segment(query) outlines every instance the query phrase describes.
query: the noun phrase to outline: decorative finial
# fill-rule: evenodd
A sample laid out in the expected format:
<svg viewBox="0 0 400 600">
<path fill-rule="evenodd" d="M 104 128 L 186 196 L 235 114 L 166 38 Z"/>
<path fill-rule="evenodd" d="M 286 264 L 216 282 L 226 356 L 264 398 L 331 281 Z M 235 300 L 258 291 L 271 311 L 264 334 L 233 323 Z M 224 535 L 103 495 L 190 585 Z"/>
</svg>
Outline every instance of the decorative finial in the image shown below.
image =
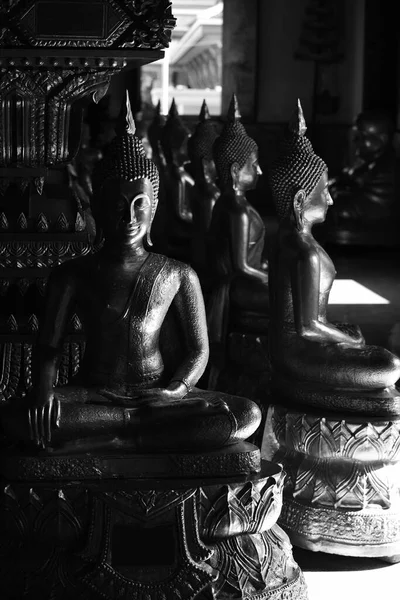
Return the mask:
<svg viewBox="0 0 400 600">
<path fill-rule="evenodd" d="M 47 232 L 49 229 L 49 224 L 48 220 L 44 214 L 40 213 L 36 221 L 36 230 L 39 232 Z"/>
<path fill-rule="evenodd" d="M 120 113 L 117 122 L 115 129 L 117 135 L 122 136 L 127 133 L 133 135 L 135 135 L 136 127 L 131 108 L 130 100 L 128 91 L 126 89 L 126 98 L 125 103 L 122 104 Z"/>
<path fill-rule="evenodd" d="M 85 220 L 84 219 L 80 213 L 78 212 L 76 217 L 74 229 L 75 229 L 75 232 L 81 232 L 85 230 L 86 226 Z"/>
<path fill-rule="evenodd" d="M 21 212 L 17 220 L 17 228 L 20 230 L 26 230 L 28 227 L 28 223 L 25 214 L 22 212 Z"/>
<path fill-rule="evenodd" d="M 9 223 L 7 218 L 4 212 L 2 212 L 0 216 L 0 230 L 3 231 L 7 231 L 9 228 Z"/>
<path fill-rule="evenodd" d="M 237 121 L 241 119 L 241 116 L 238 101 L 235 92 L 232 96 L 227 115 L 228 121 L 232 122 Z"/>
<path fill-rule="evenodd" d="M 300 136 L 304 136 L 307 130 L 307 128 L 302 108 L 301 104 L 300 99 L 298 99 L 296 108 L 292 115 L 288 125 L 289 127 L 289 131 Z"/>
<path fill-rule="evenodd" d="M 179 117 L 179 115 L 176 104 L 175 99 L 174 97 L 172 100 L 172 102 L 169 110 L 169 114 L 168 112 L 169 117 Z"/>
<path fill-rule="evenodd" d="M 7 320 L 7 327 L 9 331 L 13 332 L 17 332 L 18 330 L 18 324 L 13 314 L 10 314 Z"/>
<path fill-rule="evenodd" d="M 39 329 L 39 322 L 37 317 L 35 314 L 31 314 L 28 320 L 27 327 L 28 325 L 28 330 L 32 333 L 34 333 L 38 331 Z"/>
<path fill-rule="evenodd" d="M 199 117 L 199 121 L 202 122 L 206 121 L 211 119 L 209 111 L 208 106 L 205 99 L 204 99 L 202 104 L 200 113 Z"/>
<path fill-rule="evenodd" d="M 69 223 L 64 213 L 60 213 L 60 214 L 55 224 L 55 230 L 59 232 L 63 232 L 64 233 L 69 231 Z"/>
</svg>

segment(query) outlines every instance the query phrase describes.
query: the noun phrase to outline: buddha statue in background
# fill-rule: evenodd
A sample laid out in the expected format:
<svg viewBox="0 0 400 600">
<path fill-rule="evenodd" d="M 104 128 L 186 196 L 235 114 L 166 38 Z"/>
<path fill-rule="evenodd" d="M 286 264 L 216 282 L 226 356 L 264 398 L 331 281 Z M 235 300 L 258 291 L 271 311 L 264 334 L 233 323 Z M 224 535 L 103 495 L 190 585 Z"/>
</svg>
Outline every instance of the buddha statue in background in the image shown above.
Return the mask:
<svg viewBox="0 0 400 600">
<path fill-rule="evenodd" d="M 151 146 L 152 152 L 152 159 L 161 174 L 161 168 L 165 168 L 165 159 L 161 147 L 161 141 L 162 131 L 165 125 L 165 118 L 161 112 L 161 101 L 159 101 L 155 109 L 154 115 L 153 119 L 148 128 L 147 135 L 149 141 Z"/>
<path fill-rule="evenodd" d="M 213 209 L 220 195 L 220 191 L 216 183 L 216 169 L 212 151 L 213 145 L 218 136 L 215 123 L 211 119 L 206 102 L 204 99 L 201 109 L 197 126 L 188 141 L 188 154 L 194 177 L 195 183 L 191 197 L 191 206 L 193 217 L 191 264 L 199 275 L 202 282 L 205 278 L 207 270 L 206 247 L 207 236 L 211 221 Z"/>
<path fill-rule="evenodd" d="M 369 245 L 392 244 L 396 242 L 400 216 L 400 204 L 396 195 L 396 158 L 393 144 L 394 124 L 388 116 L 375 111 L 368 111 L 358 115 L 352 130 L 352 143 L 354 150 L 354 159 L 338 175 L 329 181 L 330 192 L 334 200 L 334 205 L 328 215 L 326 224 L 327 240 L 332 242 Z"/>
<path fill-rule="evenodd" d="M 267 330 L 268 318 L 268 273 L 263 266 L 262 257 L 264 246 L 265 228 L 261 217 L 246 199 L 246 192 L 255 188 L 261 171 L 258 161 L 258 147 L 254 140 L 248 136 L 242 124 L 237 100 L 234 94 L 229 108 L 227 122 L 213 146 L 213 154 L 216 166 L 221 196 L 214 208 L 208 238 L 208 266 L 210 277 L 213 281 L 210 301 L 207 309 L 210 340 L 212 344 L 223 344 L 234 314 L 239 318 L 245 312 L 248 316 L 246 323 L 247 330 L 260 334 Z"/>
<path fill-rule="evenodd" d="M 189 133 L 178 112 L 175 101 L 173 98 L 166 122 L 161 134 L 161 146 L 165 161 L 164 178 L 165 216 L 164 231 L 166 238 L 166 246 L 168 255 L 190 262 L 190 238 L 192 230 L 192 215 L 190 195 L 195 181 L 185 168 L 185 164 L 188 162 L 187 149 L 187 144 Z"/>
<path fill-rule="evenodd" d="M 106 238 L 102 249 L 95 254 L 72 260 L 55 269 L 49 280 L 46 312 L 39 335 L 37 368 L 33 374 L 33 388 L 29 397 L 2 406 L 2 427 L 7 437 L 27 442 L 30 438 L 44 448 L 72 452 L 120 448 L 140 452 L 207 450 L 224 447 L 251 436 L 260 423 L 260 410 L 250 400 L 196 389 L 195 385 L 205 369 L 208 358 L 208 342 L 205 309 L 198 278 L 190 267 L 173 259 L 149 252 L 151 227 L 157 206 L 159 175 L 155 164 L 146 157 L 141 141 L 135 134 L 135 126 L 128 102 L 122 113 L 114 138 L 93 174 L 93 210 Z M 55 388 L 58 359 L 69 320 L 75 310 L 80 315 L 86 336 L 86 350 L 77 376 L 65 387 Z"/>
<path fill-rule="evenodd" d="M 308 138 L 300 102 L 290 123 L 281 153 L 271 167 L 270 182 L 279 220 L 279 229 L 274 250 L 270 258 L 270 305 L 271 317 L 269 334 L 270 356 L 273 372 L 274 389 L 279 390 L 284 397 L 331 408 L 380 415 L 398 411 L 400 407 L 400 396 L 394 385 L 400 377 L 400 359 L 384 348 L 366 345 L 360 329 L 353 325 L 329 322 L 327 312 L 329 294 L 337 272 L 329 256 L 313 237 L 312 229 L 314 225 L 324 222 L 328 209 L 333 203 L 330 193 L 327 167 L 323 160 L 315 154 Z"/>
</svg>

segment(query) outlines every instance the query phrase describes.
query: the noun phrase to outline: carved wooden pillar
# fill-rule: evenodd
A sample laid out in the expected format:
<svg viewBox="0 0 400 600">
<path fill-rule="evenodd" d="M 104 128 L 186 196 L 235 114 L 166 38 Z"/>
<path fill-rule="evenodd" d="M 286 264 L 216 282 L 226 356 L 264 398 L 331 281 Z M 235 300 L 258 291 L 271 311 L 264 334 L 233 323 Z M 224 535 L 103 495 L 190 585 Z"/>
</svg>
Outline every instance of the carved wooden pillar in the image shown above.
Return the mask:
<svg viewBox="0 0 400 600">
<path fill-rule="evenodd" d="M 112 76 L 125 68 L 134 68 L 163 57 L 162 49 L 168 46 L 175 23 L 168 0 L 6 0 L 0 5 L 0 365 L 0 399 L 25 392 L 29 385 L 32 341 L 38 326 L 46 280 L 52 267 L 66 260 L 92 251 L 94 234 L 90 208 L 90 198 L 82 199 L 73 184 L 69 165 L 79 149 L 83 109 L 90 98 L 97 102 L 106 94 Z M 79 320 L 75 318 L 71 324 L 71 335 L 60 369 L 60 383 L 65 382 L 78 367 L 83 343 Z"/>
</svg>

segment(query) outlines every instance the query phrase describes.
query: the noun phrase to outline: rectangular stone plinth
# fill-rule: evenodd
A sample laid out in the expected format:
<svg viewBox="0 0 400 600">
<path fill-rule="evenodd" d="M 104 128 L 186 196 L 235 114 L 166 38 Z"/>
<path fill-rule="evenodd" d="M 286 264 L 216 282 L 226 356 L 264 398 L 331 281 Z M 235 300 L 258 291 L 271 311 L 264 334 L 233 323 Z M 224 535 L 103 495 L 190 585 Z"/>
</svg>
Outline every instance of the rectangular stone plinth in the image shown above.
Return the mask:
<svg viewBox="0 0 400 600">
<path fill-rule="evenodd" d="M 35 456 L 11 454 L 2 457 L 0 469 L 2 475 L 7 479 L 13 481 L 39 480 L 43 481 L 89 479 L 124 479 L 128 478 L 145 479 L 153 478 L 224 477 L 236 476 L 259 472 L 261 468 L 260 450 L 254 445 L 243 442 L 218 451 L 203 453 L 127 454 L 120 453 L 108 454 L 57 455 L 48 453 L 39 454 Z"/>
</svg>

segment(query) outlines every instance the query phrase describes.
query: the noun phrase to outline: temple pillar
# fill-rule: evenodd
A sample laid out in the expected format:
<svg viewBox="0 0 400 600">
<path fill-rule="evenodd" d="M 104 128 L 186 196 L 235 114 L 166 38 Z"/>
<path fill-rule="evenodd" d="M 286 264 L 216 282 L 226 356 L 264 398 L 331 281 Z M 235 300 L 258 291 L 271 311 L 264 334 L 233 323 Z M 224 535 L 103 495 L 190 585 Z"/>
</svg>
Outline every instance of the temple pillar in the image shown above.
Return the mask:
<svg viewBox="0 0 400 600">
<path fill-rule="evenodd" d="M 241 109 L 241 113 L 244 118 L 252 121 L 256 120 L 257 104 L 257 88 L 259 73 L 258 55 L 259 17 L 259 7 L 262 3 L 258 0 L 249 0 L 245 2 L 241 0 L 229 0 L 224 3 L 223 24 L 223 47 L 222 51 L 223 73 L 223 92 L 221 114 L 226 113 L 233 93 L 236 93 Z"/>
</svg>

